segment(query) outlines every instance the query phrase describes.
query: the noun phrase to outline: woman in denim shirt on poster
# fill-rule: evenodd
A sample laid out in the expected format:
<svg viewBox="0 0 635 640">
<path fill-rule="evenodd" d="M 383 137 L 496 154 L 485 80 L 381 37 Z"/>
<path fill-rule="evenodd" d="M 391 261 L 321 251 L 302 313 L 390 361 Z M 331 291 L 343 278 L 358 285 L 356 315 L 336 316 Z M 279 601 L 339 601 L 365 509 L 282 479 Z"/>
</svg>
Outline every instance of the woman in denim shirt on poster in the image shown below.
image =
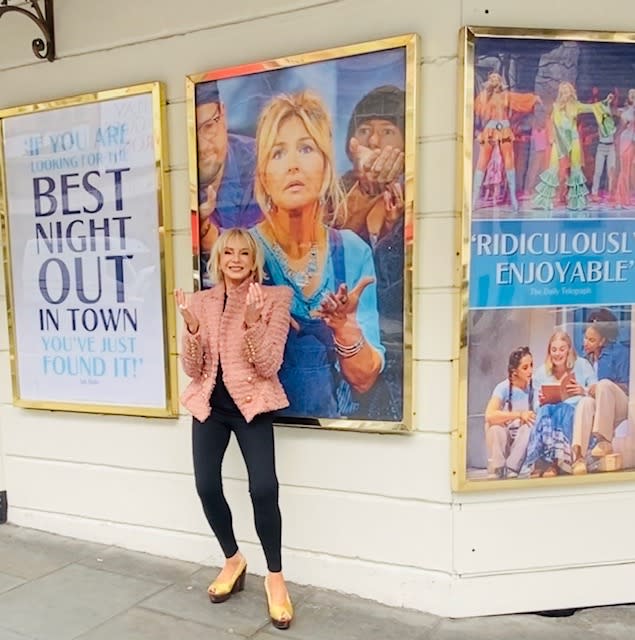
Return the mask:
<svg viewBox="0 0 635 640">
<path fill-rule="evenodd" d="M 359 407 L 354 394 L 367 392 L 374 385 L 384 366 L 384 349 L 380 341 L 375 271 L 370 247 L 352 231 L 331 228 L 334 219 L 346 213 L 334 168 L 331 120 L 320 97 L 308 90 L 290 95 L 282 94 L 271 99 L 260 114 L 256 137 L 256 164 L 255 193 L 266 219 L 250 230 L 265 253 L 265 268 L 271 284 L 283 284 L 292 288 L 294 294 L 291 307 L 292 323 L 279 376 L 291 405 L 279 415 L 318 418 L 352 417 Z"/>
<path fill-rule="evenodd" d="M 628 348 L 617 340 L 619 327 L 615 316 L 609 309 L 601 308 L 591 312 L 588 317 L 588 323 L 584 336 L 584 348 L 587 358 L 595 370 L 598 382 L 590 387 L 588 396 L 582 399 L 576 409 L 573 436 L 573 451 L 574 455 L 573 474 L 580 475 L 587 473 L 587 451 L 592 457 L 600 458 L 613 453 L 612 443 L 615 427 L 628 417 L 628 389 L 630 374 L 630 353 Z"/>
</svg>

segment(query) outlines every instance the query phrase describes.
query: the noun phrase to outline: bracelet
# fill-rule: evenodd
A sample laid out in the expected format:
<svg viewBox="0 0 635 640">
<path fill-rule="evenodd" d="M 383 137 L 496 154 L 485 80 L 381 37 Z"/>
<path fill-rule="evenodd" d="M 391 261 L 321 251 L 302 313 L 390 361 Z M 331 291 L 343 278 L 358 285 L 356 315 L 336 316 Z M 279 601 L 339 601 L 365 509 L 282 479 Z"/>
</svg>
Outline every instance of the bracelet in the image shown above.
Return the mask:
<svg viewBox="0 0 635 640">
<path fill-rule="evenodd" d="M 357 342 L 351 345 L 344 345 L 340 343 L 337 339 L 334 339 L 335 348 L 338 354 L 339 355 L 344 358 L 349 358 L 354 356 L 359 353 L 362 349 L 365 343 L 364 337 L 362 335 Z"/>
</svg>

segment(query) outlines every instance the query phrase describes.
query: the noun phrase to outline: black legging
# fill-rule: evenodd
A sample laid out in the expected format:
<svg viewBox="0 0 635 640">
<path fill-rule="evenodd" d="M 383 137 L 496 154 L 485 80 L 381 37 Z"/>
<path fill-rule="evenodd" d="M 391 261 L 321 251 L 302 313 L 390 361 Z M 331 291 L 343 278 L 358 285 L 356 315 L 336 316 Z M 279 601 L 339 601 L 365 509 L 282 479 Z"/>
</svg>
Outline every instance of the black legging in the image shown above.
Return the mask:
<svg viewBox="0 0 635 640">
<path fill-rule="evenodd" d="M 192 434 L 194 469 L 197 490 L 207 519 L 219 542 L 226 558 L 233 556 L 238 550 L 232 524 L 232 515 L 223 492 L 221 470 L 222 462 L 232 430 L 235 434 L 247 467 L 249 482 L 249 490 L 253 507 L 256 530 L 262 545 L 269 571 L 274 572 L 281 571 L 281 517 L 278 504 L 278 482 L 275 469 L 273 423 L 271 414 L 260 414 L 248 424 L 241 416 L 237 417 L 214 411 L 203 424 L 193 417 Z"/>
</svg>

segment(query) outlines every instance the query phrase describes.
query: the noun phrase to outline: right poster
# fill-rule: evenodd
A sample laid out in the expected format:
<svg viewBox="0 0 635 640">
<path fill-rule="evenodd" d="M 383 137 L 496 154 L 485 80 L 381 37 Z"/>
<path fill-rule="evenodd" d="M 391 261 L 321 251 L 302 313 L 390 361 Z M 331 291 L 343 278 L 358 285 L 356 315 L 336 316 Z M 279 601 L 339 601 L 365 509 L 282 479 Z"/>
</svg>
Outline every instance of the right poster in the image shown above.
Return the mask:
<svg viewBox="0 0 635 640">
<path fill-rule="evenodd" d="M 626 34 L 466 28 L 461 33 L 463 133 L 460 152 L 463 205 L 462 271 L 464 275 L 461 335 L 459 426 L 456 435 L 454 482 L 456 490 L 514 487 L 538 484 L 622 480 L 635 469 L 635 432 L 632 333 L 632 311 L 635 300 L 635 75 L 635 46 Z"/>
</svg>

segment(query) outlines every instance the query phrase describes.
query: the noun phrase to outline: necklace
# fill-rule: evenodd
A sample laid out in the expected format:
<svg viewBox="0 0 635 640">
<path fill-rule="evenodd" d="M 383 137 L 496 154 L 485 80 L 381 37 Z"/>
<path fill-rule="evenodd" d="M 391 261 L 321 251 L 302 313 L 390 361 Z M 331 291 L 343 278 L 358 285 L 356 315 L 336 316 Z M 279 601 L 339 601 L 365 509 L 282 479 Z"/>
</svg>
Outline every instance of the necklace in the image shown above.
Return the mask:
<svg viewBox="0 0 635 640">
<path fill-rule="evenodd" d="M 315 275 L 318 269 L 318 250 L 316 242 L 312 243 L 308 253 L 308 260 L 306 266 L 302 269 L 297 271 L 291 268 L 286 255 L 275 239 L 272 244 L 272 250 L 278 260 L 283 271 L 287 279 L 295 284 L 301 289 L 307 286 L 309 282 Z"/>
</svg>

